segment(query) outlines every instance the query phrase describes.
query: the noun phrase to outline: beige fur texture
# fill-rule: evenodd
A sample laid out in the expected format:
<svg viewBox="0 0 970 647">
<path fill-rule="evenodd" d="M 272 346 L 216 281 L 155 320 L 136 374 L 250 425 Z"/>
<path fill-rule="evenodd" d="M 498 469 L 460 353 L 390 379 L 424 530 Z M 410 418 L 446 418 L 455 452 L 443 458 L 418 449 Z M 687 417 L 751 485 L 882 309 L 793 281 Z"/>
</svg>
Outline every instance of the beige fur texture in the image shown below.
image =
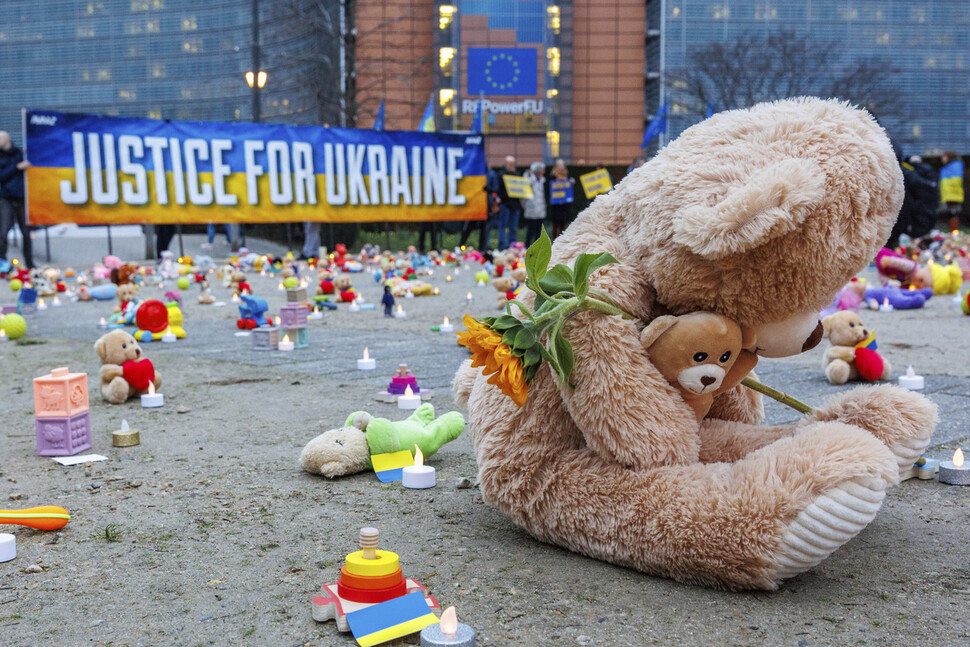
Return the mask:
<svg viewBox="0 0 970 647">
<path fill-rule="evenodd" d="M 117 328 L 105 334 L 95 343 L 94 348 L 101 362 L 100 377 L 100 389 L 103 399 L 107 402 L 114 404 L 120 404 L 132 397 L 147 392 L 137 390 L 128 383 L 123 376 L 123 364 L 128 361 L 140 361 L 143 357 L 143 352 L 136 340 L 128 333 Z M 155 369 L 153 384 L 157 391 L 161 386 L 161 374 Z"/>
<path fill-rule="evenodd" d="M 928 441 L 936 421 L 935 406 L 921 396 L 890 386 L 862 387 L 840 395 L 797 424 L 763 428 L 760 396 L 739 385 L 716 397 L 707 419 L 699 422 L 681 396 L 650 361 L 634 321 L 585 312 L 572 319 L 564 330 L 574 349 L 573 388 L 558 389 L 554 375 L 544 366 L 530 386 L 527 403 L 520 409 L 466 362 L 455 377 L 455 400 L 468 411 L 484 498 L 537 538 L 598 559 L 687 582 L 732 589 L 774 589 L 785 578 L 809 568 L 862 529 L 878 508 L 884 488 L 898 480 L 899 466 L 915 458 Z M 611 252 L 620 262 L 596 271 L 590 284 L 642 321 L 700 311 L 716 312 L 753 331 L 753 338 L 738 362 L 747 372 L 757 357 L 795 354 L 818 343 L 822 332 L 816 314 L 852 276 L 866 266 L 889 235 L 903 197 L 902 176 L 886 135 L 868 113 L 835 101 L 807 98 L 781 101 L 718 114 L 690 128 L 606 195 L 599 196 L 553 244 L 552 263 L 572 263 L 581 252 Z M 823 550 L 797 555 L 796 538 L 815 506 L 829 509 L 841 500 L 860 512 L 853 524 L 830 518 L 830 539 L 816 537 Z M 521 298 L 528 303 L 534 298 L 526 289 Z"/>
<path fill-rule="evenodd" d="M 850 310 L 837 312 L 824 318 L 822 322 L 824 335 L 832 343 L 823 356 L 823 368 L 826 376 L 830 383 L 839 385 L 860 378 L 860 374 L 855 364 L 855 345 L 867 338 L 869 331 L 858 314 Z M 883 370 L 879 379 L 887 380 L 891 372 L 891 365 L 883 356 Z"/>
</svg>

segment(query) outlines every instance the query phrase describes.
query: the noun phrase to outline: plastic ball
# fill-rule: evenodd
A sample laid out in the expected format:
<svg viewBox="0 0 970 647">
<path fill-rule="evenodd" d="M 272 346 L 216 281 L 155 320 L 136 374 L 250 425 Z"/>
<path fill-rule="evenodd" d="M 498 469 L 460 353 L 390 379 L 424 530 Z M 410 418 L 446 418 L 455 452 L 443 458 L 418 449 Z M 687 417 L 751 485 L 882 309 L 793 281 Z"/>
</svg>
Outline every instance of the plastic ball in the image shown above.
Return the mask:
<svg viewBox="0 0 970 647">
<path fill-rule="evenodd" d="M 160 301 L 156 299 L 151 299 L 142 303 L 136 311 L 136 323 L 140 331 L 147 331 L 151 333 L 159 333 L 165 330 L 169 324 L 167 307 Z"/>
<path fill-rule="evenodd" d="M 9 284 L 11 291 L 16 292 L 20 291 L 23 286 L 23 282 L 19 279 L 12 279 Z"/>
<path fill-rule="evenodd" d="M 476 282 L 488 283 L 490 278 L 489 273 L 485 271 L 478 271 L 474 277 Z"/>
<path fill-rule="evenodd" d="M 19 314 L 12 313 L 3 316 L 0 320 L 0 329 L 4 330 L 8 338 L 13 339 L 18 339 L 26 333 L 27 327 L 26 320 Z"/>
<path fill-rule="evenodd" d="M 289 277 L 284 280 L 284 286 L 287 288 L 294 288 L 299 286 L 300 282 L 296 277 Z"/>
<path fill-rule="evenodd" d="M 961 302 L 961 306 L 962 310 L 965 315 L 970 315 L 970 291 L 964 297 Z"/>
<path fill-rule="evenodd" d="M 182 276 L 177 281 L 177 287 L 181 290 L 185 290 L 189 289 L 190 285 L 190 281 L 189 281 L 188 277 Z"/>
</svg>

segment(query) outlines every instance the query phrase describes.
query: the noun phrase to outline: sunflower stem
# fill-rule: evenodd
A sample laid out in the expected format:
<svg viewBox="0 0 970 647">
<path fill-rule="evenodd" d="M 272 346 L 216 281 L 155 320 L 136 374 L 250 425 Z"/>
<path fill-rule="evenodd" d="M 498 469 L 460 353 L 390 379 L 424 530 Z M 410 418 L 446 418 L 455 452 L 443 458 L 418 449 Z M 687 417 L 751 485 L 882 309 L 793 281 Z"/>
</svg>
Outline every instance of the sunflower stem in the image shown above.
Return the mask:
<svg viewBox="0 0 970 647">
<path fill-rule="evenodd" d="M 765 395 L 785 405 L 790 407 L 803 414 L 809 414 L 813 413 L 813 409 L 804 403 L 784 393 L 757 381 L 747 376 L 740 382 L 745 386 Z"/>
</svg>

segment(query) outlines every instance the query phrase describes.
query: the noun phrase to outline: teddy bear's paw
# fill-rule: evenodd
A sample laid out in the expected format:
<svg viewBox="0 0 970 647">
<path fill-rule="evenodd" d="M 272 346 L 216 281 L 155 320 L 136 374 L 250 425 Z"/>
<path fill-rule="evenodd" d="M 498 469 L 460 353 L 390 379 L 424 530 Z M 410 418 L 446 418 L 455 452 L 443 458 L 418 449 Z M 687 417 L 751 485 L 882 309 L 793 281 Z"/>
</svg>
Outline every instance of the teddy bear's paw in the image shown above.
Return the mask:
<svg viewBox="0 0 970 647">
<path fill-rule="evenodd" d="M 901 472 L 910 468 L 926 448 L 938 420 L 937 408 L 935 404 L 920 394 L 892 385 L 876 385 L 859 387 L 835 396 L 812 414 L 814 419 L 822 421 L 838 421 L 865 429 L 882 442 L 893 452 Z"/>
<path fill-rule="evenodd" d="M 818 497 L 789 524 L 775 552 L 773 576 L 778 579 L 790 578 L 815 566 L 862 531 L 873 519 L 880 508 L 885 497 L 886 480 L 878 477 L 862 476 L 843 483 L 827 491 Z"/>
</svg>

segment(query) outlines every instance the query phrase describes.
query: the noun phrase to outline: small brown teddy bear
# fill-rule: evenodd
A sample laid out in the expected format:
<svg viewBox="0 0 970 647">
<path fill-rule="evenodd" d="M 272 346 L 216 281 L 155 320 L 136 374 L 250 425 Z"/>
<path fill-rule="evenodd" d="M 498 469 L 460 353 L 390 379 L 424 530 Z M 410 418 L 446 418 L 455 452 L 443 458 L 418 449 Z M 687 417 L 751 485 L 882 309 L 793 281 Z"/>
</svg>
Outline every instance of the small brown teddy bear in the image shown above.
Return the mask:
<svg viewBox="0 0 970 647">
<path fill-rule="evenodd" d="M 148 359 L 143 356 L 141 348 L 132 336 L 122 330 L 113 330 L 102 336 L 96 343 L 94 347 L 101 361 L 101 383 L 100 387 L 102 398 L 111 404 L 120 404 L 132 397 L 147 392 L 151 382 L 156 390 L 161 387 L 161 377 Z"/>
<path fill-rule="evenodd" d="M 139 290 L 139 285 L 132 283 L 123 283 L 118 286 L 116 294 L 117 300 L 117 305 L 114 312 L 124 312 L 128 304 L 135 299 Z"/>
<path fill-rule="evenodd" d="M 527 270 L 523 267 L 504 272 L 503 275 L 493 280 L 492 284 L 498 292 L 497 302 L 499 309 L 503 309 L 506 305 L 507 301 L 513 298 L 516 298 L 520 287 L 524 282 L 527 276 Z"/>
<path fill-rule="evenodd" d="M 891 372 L 891 364 L 876 351 L 874 334 L 868 348 L 857 346 L 869 338 L 870 334 L 858 314 L 847 309 L 826 317 L 822 320 L 823 334 L 832 343 L 823 356 L 823 368 L 830 383 L 838 385 L 844 384 L 848 381 L 862 379 L 869 381 L 887 380 Z"/>
<path fill-rule="evenodd" d="M 711 408 L 714 398 L 738 357 L 741 349 L 753 343 L 753 333 L 743 329 L 731 319 L 714 313 L 697 312 L 681 316 L 662 316 L 655 319 L 641 332 L 640 340 L 651 361 L 669 383 L 678 390 L 688 405 L 693 409 L 697 420 L 703 420 Z"/>
</svg>

